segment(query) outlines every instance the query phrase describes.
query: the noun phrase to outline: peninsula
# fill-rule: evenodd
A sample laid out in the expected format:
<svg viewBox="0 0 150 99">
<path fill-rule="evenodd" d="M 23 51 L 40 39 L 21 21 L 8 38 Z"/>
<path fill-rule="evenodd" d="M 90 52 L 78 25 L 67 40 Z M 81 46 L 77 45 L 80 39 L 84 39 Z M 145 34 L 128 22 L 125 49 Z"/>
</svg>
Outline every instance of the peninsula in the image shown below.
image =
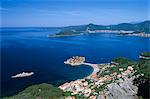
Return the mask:
<svg viewBox="0 0 150 99">
<path fill-rule="evenodd" d="M 58 37 L 71 36 L 75 36 L 83 34 L 81 33 L 83 32 L 79 32 L 74 30 L 65 30 L 63 31 L 63 30 L 58 33 L 52 35 L 48 35 L 48 37 Z"/>
<path fill-rule="evenodd" d="M 114 33 L 120 35 L 135 36 L 146 37 L 150 37 L 150 30 L 149 25 L 150 27 L 150 21 L 146 21 L 138 23 L 134 24 L 128 23 L 123 23 L 115 25 L 96 25 L 91 23 L 87 25 L 71 26 L 61 28 L 61 31 L 53 35 L 49 35 L 48 37 L 56 37 L 71 36 L 75 36 L 83 34 L 87 34 L 100 33 Z"/>
</svg>

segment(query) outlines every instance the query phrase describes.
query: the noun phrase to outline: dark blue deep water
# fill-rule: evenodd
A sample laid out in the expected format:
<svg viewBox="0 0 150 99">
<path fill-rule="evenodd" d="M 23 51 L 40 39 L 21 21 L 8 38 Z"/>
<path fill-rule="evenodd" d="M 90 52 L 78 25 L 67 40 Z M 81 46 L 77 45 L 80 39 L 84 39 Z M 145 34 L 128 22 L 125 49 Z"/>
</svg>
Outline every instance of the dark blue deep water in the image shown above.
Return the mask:
<svg viewBox="0 0 150 99">
<path fill-rule="evenodd" d="M 105 33 L 97 34 L 84 35 L 68 37 L 52 38 L 48 38 L 47 35 L 50 34 L 55 33 L 59 31 L 59 29 L 53 28 L 3 28 L 0 35 L 1 39 L 1 78 L 2 96 L 14 94 L 28 86 L 34 84 L 43 83 L 43 82 L 52 84 L 57 85 L 61 84 L 67 81 L 78 79 L 86 76 L 92 72 L 92 68 L 85 66 L 73 67 L 63 64 L 64 60 L 74 55 L 78 55 L 85 56 L 88 62 L 97 63 L 104 63 L 109 62 L 115 57 L 126 57 L 133 60 L 138 60 L 138 56 L 141 52 L 145 51 L 149 51 L 149 38 L 125 36 L 121 36 L 114 34 L 103 34 Z M 24 71 L 28 72 L 32 70 L 35 74 L 33 76 L 24 78 L 15 79 L 11 79 L 11 76 L 17 73 L 23 72 Z"/>
</svg>

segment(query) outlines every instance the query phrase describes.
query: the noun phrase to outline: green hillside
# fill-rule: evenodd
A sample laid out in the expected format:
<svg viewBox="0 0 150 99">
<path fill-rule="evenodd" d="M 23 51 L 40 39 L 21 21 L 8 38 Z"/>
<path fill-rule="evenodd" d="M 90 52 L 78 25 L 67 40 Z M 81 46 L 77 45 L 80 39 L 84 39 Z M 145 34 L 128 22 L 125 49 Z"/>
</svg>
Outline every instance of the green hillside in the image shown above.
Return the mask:
<svg viewBox="0 0 150 99">
<path fill-rule="evenodd" d="M 124 30 L 140 32 L 150 33 L 150 21 L 145 21 L 143 22 L 138 23 L 134 24 L 128 23 L 123 23 L 115 25 L 96 25 L 91 23 L 87 25 L 72 26 L 70 26 L 62 28 L 62 31 L 69 31 L 67 30 L 71 31 L 69 30 L 82 31 L 86 31 L 87 29 L 87 28 L 92 31 L 97 30 Z"/>
<path fill-rule="evenodd" d="M 3 99 L 61 99 L 59 98 L 63 97 L 63 91 L 58 88 L 53 86 L 49 84 L 43 83 L 44 84 L 33 85 L 27 88 L 21 92 L 16 95 L 11 97 L 12 96 L 8 97 L 4 97 Z"/>
</svg>

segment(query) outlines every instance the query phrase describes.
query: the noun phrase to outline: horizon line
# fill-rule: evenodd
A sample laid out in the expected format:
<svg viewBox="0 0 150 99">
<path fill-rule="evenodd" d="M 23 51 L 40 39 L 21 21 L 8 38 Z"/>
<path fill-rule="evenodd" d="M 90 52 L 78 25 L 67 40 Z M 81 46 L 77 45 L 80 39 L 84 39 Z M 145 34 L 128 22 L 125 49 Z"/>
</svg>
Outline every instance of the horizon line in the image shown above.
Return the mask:
<svg viewBox="0 0 150 99">
<path fill-rule="evenodd" d="M 90 24 L 99 25 L 107 26 L 112 25 L 116 25 L 124 23 L 133 24 L 139 23 L 147 21 L 150 21 L 150 19 L 146 20 L 137 22 L 133 23 L 135 22 L 123 22 L 115 24 L 109 24 L 105 25 L 101 24 L 90 23 L 86 24 L 81 24 L 71 25 L 57 26 L 0 26 L 0 28 L 45 28 L 43 27 L 48 28 L 59 28 L 71 26 L 75 26 L 86 25 Z"/>
</svg>

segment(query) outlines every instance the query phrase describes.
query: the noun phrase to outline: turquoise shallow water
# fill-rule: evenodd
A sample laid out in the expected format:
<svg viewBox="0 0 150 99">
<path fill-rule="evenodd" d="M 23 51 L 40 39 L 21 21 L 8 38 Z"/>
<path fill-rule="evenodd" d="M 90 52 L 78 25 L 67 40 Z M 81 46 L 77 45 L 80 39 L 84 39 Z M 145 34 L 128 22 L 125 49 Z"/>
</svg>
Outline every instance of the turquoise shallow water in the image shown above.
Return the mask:
<svg viewBox="0 0 150 99">
<path fill-rule="evenodd" d="M 84 77 L 88 75 L 93 71 L 91 67 L 87 66 L 71 67 L 63 63 L 66 59 L 75 55 L 80 55 L 86 57 L 87 62 L 96 63 L 106 63 L 111 61 L 115 57 L 126 57 L 133 60 L 138 60 L 138 56 L 141 52 L 145 51 L 149 51 L 149 38 L 125 36 L 121 36 L 114 34 L 107 34 L 103 33 L 99 34 L 94 34 L 75 36 L 68 37 L 52 38 L 48 38 L 47 35 L 50 34 L 55 33 L 59 31 L 59 29 L 47 28 L 16 28 L 10 29 L 6 28 L 1 30 L 1 53 L 2 57 L 1 58 L 2 62 L 1 67 L 2 71 L 2 82 L 1 80 L 2 88 L 2 96 L 14 94 L 26 87 L 32 84 L 43 83 L 43 82 L 50 83 L 56 85 L 56 86 L 65 82 L 73 80 Z M 33 76 L 25 78 L 13 79 L 9 78 L 13 75 L 17 73 L 23 72 L 24 71 L 32 71 L 35 73 Z"/>
</svg>

